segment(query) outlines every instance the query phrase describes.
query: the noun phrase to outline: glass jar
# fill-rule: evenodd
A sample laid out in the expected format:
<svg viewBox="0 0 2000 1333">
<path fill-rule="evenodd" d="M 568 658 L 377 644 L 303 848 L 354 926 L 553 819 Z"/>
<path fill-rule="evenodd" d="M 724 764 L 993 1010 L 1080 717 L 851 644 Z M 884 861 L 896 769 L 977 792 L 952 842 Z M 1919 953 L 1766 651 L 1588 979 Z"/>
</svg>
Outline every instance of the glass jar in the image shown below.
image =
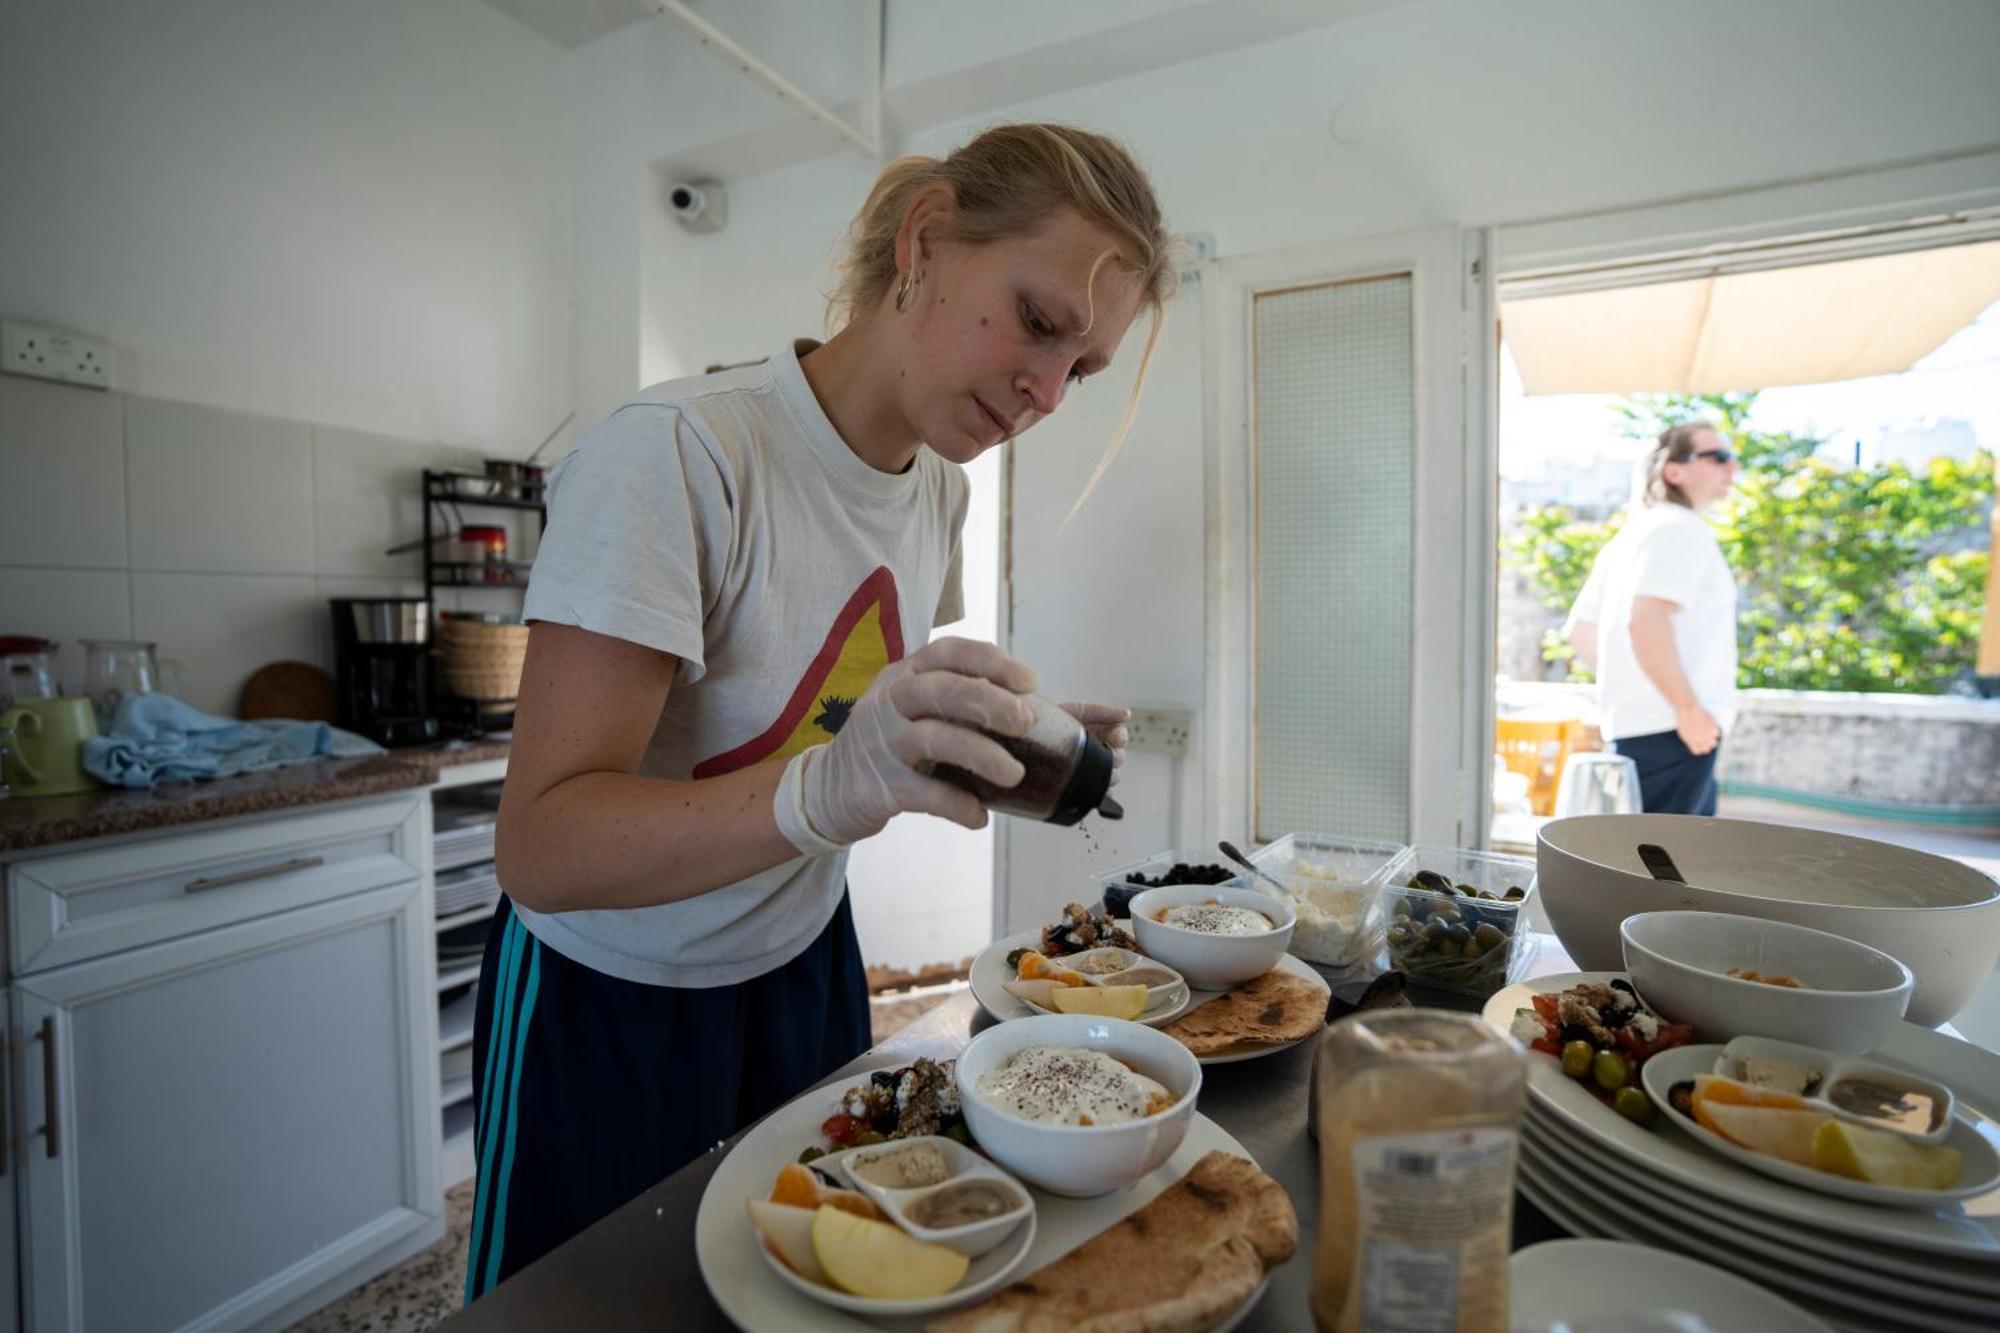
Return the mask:
<svg viewBox="0 0 2000 1333">
<path fill-rule="evenodd" d="M 0 636 L 0 712 L 23 700 L 57 697 L 59 693 L 54 666 L 54 654 L 59 644 L 31 636 Z"/>
<path fill-rule="evenodd" d="M 1122 817 L 1122 809 L 1108 796 L 1114 766 L 1112 752 L 1066 711 L 1036 693 L 1022 696 L 1035 713 L 1030 732 L 1019 738 L 986 733 L 1024 765 L 1022 781 L 1010 788 L 998 787 L 975 774 L 953 765 L 935 765 L 932 774 L 973 794 L 988 809 L 1060 825 L 1073 825 L 1095 810 L 1110 818 Z"/>
<path fill-rule="evenodd" d="M 1519 1126 L 1526 1104 L 1526 1056 L 1519 1044 L 1472 1015 L 1433 1009 L 1386 1009 L 1358 1012 L 1331 1026 L 1320 1040 L 1315 1073 L 1321 1197 L 1311 1296 L 1313 1318 L 1320 1333 L 1367 1333 L 1379 1329 L 1427 1328 L 1466 1333 L 1505 1333 L 1509 1326 L 1507 1275 Z"/>
<path fill-rule="evenodd" d="M 108 735 L 120 701 L 127 695 L 156 692 L 161 689 L 161 666 L 154 643 L 142 641 L 84 639 L 85 660 L 82 693 L 91 700 L 100 732 Z"/>
</svg>

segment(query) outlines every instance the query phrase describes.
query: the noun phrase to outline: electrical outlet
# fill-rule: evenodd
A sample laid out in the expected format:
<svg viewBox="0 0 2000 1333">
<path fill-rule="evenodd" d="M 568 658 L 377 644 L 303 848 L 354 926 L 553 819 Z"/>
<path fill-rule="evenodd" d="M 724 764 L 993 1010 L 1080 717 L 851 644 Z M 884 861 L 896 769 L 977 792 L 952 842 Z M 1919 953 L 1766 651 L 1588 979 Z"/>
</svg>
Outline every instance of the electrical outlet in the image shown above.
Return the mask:
<svg viewBox="0 0 2000 1333">
<path fill-rule="evenodd" d="M 1134 708 L 1127 726 L 1129 735 L 1127 752 L 1185 757 L 1189 750 L 1194 720 L 1193 710 L 1164 708 L 1156 709 Z"/>
<path fill-rule="evenodd" d="M 101 389 L 109 389 L 110 343 L 106 340 L 42 325 L 9 320 L 0 323 L 0 369 L 15 374 L 44 378 Z"/>
</svg>

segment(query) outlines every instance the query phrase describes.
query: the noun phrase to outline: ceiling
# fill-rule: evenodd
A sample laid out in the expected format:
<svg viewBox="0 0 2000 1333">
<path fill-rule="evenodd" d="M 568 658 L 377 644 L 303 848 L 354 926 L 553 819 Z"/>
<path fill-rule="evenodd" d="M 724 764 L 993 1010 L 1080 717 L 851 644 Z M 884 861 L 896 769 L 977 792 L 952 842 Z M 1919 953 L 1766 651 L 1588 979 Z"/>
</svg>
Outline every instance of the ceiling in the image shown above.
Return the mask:
<svg viewBox="0 0 2000 1333">
<path fill-rule="evenodd" d="M 484 0 L 489 6 L 510 16 L 564 48 L 575 49 L 604 35 L 646 18 L 656 11 L 644 0 Z"/>
</svg>

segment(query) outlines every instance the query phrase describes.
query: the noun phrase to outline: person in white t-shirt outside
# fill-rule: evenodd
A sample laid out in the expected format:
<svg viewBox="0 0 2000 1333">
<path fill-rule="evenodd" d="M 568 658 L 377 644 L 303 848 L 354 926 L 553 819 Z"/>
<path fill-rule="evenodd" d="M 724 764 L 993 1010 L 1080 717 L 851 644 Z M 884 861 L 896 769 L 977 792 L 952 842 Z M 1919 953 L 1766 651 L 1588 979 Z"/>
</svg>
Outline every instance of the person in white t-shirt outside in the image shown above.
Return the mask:
<svg viewBox="0 0 2000 1333">
<path fill-rule="evenodd" d="M 1600 553 L 1564 627 L 1580 662 L 1596 671 L 1603 735 L 1636 764 L 1645 812 L 1714 815 L 1717 801 L 1715 772 L 1720 746 L 1736 715 L 1736 583 L 1704 514 L 1729 493 L 1739 469 L 1734 453 L 1711 423 L 1697 421 L 1674 426 L 1661 434 L 1646 461 L 1643 501 Z"/>
<path fill-rule="evenodd" d="M 851 228 L 828 342 L 791 341 L 763 364 L 652 386 L 589 431 L 551 476 L 549 518 L 523 608 L 530 633 L 495 847 L 503 897 L 487 947 L 474 1020 L 477 1181 L 466 1290 L 469 1301 L 856 1056 L 871 1043 L 867 987 L 846 890 L 847 849 L 907 811 L 983 827 L 987 813 L 969 792 L 930 776 L 932 764 L 952 764 L 1003 788 L 1021 781 L 1024 767 L 992 737 L 1027 734 L 1035 672 L 991 644 L 929 635 L 962 615 L 957 569 L 969 487 L 960 466 L 1054 413 L 1078 382 L 1107 368 L 1139 313 L 1152 315 L 1135 400 L 1175 283 L 1171 241 L 1146 175 L 1116 141 L 1059 124 L 993 127 L 945 158 L 905 157 L 885 167 Z M 1124 708 L 1065 705 L 1122 758 Z"/>
</svg>

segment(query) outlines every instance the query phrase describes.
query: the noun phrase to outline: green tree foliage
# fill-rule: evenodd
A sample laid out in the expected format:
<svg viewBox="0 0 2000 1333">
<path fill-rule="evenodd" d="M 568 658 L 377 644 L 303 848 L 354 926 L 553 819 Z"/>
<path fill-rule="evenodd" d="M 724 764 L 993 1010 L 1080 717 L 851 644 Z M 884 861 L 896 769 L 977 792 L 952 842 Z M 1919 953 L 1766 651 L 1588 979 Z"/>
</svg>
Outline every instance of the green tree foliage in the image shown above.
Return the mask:
<svg viewBox="0 0 2000 1333">
<path fill-rule="evenodd" d="M 1989 567 L 1987 541 L 1994 490 L 1994 459 L 1986 452 L 1964 462 L 1939 457 L 1916 471 L 1901 463 L 1846 468 L 1819 454 L 1819 438 L 1756 431 L 1748 424 L 1755 393 L 1633 396 L 1615 407 L 1622 434 L 1649 440 L 1670 424 L 1698 418 L 1713 422 L 1744 461 L 1735 491 L 1714 513 L 1717 537 L 1739 584 L 1739 683 L 1744 687 L 1939 693 L 1974 666 Z M 1582 521 L 1564 506 L 1547 506 L 1523 513 L 1505 557 L 1526 575 L 1545 606 L 1565 612 L 1621 519 Z M 1543 649 L 1548 661 L 1568 661 L 1569 649 L 1552 633 Z M 1588 679 L 1572 667 L 1570 679 Z"/>
</svg>

